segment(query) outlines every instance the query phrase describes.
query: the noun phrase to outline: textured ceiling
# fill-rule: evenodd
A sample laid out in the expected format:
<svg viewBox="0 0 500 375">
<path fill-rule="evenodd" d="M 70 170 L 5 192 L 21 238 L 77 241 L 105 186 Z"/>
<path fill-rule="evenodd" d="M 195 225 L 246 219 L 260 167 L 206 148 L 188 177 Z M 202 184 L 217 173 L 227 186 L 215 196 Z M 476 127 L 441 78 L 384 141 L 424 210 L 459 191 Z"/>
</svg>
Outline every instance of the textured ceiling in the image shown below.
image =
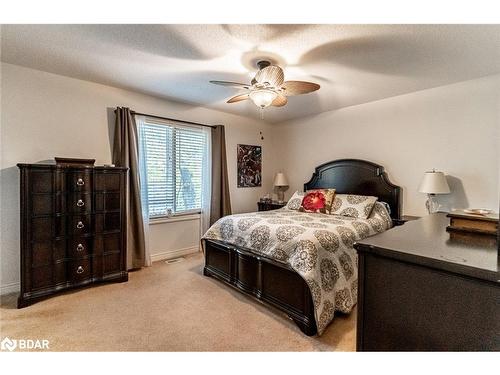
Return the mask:
<svg viewBox="0 0 500 375">
<path fill-rule="evenodd" d="M 259 118 L 259 109 L 248 101 L 226 105 L 227 99 L 240 92 L 235 89 L 208 84 L 208 80 L 226 80 L 248 83 L 255 73 L 257 59 L 268 57 L 283 67 L 287 80 L 307 80 L 321 84 L 321 89 L 314 93 L 289 98 L 287 107 L 265 109 L 265 121 L 277 122 L 479 77 L 500 73 L 500 25 L 3 25 L 1 30 L 2 46 L 1 61 L 59 74 L 143 92 L 181 102 L 190 103 L 237 114 Z"/>
</svg>

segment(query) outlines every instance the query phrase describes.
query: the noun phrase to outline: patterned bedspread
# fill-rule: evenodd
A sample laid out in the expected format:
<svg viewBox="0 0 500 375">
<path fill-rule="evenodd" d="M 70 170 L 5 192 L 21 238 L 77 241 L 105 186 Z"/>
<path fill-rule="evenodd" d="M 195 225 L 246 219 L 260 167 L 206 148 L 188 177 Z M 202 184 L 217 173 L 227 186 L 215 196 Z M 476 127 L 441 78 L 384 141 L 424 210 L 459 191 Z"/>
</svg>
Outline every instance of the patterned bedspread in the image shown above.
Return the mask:
<svg viewBox="0 0 500 375">
<path fill-rule="evenodd" d="M 308 284 L 313 298 L 318 334 L 321 335 L 329 323 L 333 320 L 335 311 L 349 313 L 357 301 L 357 255 L 353 247 L 354 241 L 362 239 L 389 229 L 393 225 L 390 216 L 383 204 L 377 202 L 368 219 L 362 219 L 317 213 L 306 213 L 284 208 L 276 210 L 232 215 L 221 218 L 204 234 L 203 238 L 217 240 L 247 248 L 255 253 L 264 254 L 276 260 L 289 264 Z"/>
</svg>

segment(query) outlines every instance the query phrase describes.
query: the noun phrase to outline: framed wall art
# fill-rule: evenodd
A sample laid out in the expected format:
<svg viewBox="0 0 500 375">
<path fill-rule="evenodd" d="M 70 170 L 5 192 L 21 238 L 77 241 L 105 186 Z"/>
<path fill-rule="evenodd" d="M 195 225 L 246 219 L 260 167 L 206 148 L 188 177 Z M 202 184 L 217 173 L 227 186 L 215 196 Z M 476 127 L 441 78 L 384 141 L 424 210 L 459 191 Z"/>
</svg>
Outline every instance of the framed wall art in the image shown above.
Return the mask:
<svg viewBox="0 0 500 375">
<path fill-rule="evenodd" d="M 260 187 L 262 178 L 262 146 L 247 145 L 237 144 L 237 187 Z"/>
</svg>

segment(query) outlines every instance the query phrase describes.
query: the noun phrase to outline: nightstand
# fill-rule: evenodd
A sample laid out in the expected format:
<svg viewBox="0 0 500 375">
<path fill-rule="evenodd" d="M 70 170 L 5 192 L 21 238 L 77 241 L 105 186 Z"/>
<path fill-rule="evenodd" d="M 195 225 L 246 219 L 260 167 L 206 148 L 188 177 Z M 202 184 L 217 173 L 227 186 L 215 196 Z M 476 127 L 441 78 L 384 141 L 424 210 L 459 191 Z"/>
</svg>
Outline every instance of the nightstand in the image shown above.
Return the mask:
<svg viewBox="0 0 500 375">
<path fill-rule="evenodd" d="M 402 225 L 409 221 L 417 220 L 421 218 L 418 216 L 404 215 L 399 219 L 394 219 L 393 222 L 395 226 Z"/>
<path fill-rule="evenodd" d="M 269 203 L 261 202 L 259 202 L 261 201 L 257 202 L 258 207 L 258 211 L 266 211 L 278 209 L 283 207 L 286 206 L 287 202 L 280 203 L 275 201 Z"/>
</svg>

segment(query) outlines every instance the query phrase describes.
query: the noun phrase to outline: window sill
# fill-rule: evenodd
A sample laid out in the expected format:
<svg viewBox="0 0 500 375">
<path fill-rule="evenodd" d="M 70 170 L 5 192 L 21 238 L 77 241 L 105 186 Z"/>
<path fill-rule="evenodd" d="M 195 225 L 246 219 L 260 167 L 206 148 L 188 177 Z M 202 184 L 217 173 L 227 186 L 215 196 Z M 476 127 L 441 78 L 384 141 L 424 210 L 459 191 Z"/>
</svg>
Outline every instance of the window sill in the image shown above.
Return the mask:
<svg viewBox="0 0 500 375">
<path fill-rule="evenodd" d="M 192 213 L 190 214 L 186 214 L 176 215 L 168 217 L 162 217 L 151 219 L 150 218 L 149 224 L 152 225 L 160 224 L 165 223 L 170 223 L 174 222 L 187 221 L 198 220 L 202 217 L 200 213 Z"/>
</svg>

